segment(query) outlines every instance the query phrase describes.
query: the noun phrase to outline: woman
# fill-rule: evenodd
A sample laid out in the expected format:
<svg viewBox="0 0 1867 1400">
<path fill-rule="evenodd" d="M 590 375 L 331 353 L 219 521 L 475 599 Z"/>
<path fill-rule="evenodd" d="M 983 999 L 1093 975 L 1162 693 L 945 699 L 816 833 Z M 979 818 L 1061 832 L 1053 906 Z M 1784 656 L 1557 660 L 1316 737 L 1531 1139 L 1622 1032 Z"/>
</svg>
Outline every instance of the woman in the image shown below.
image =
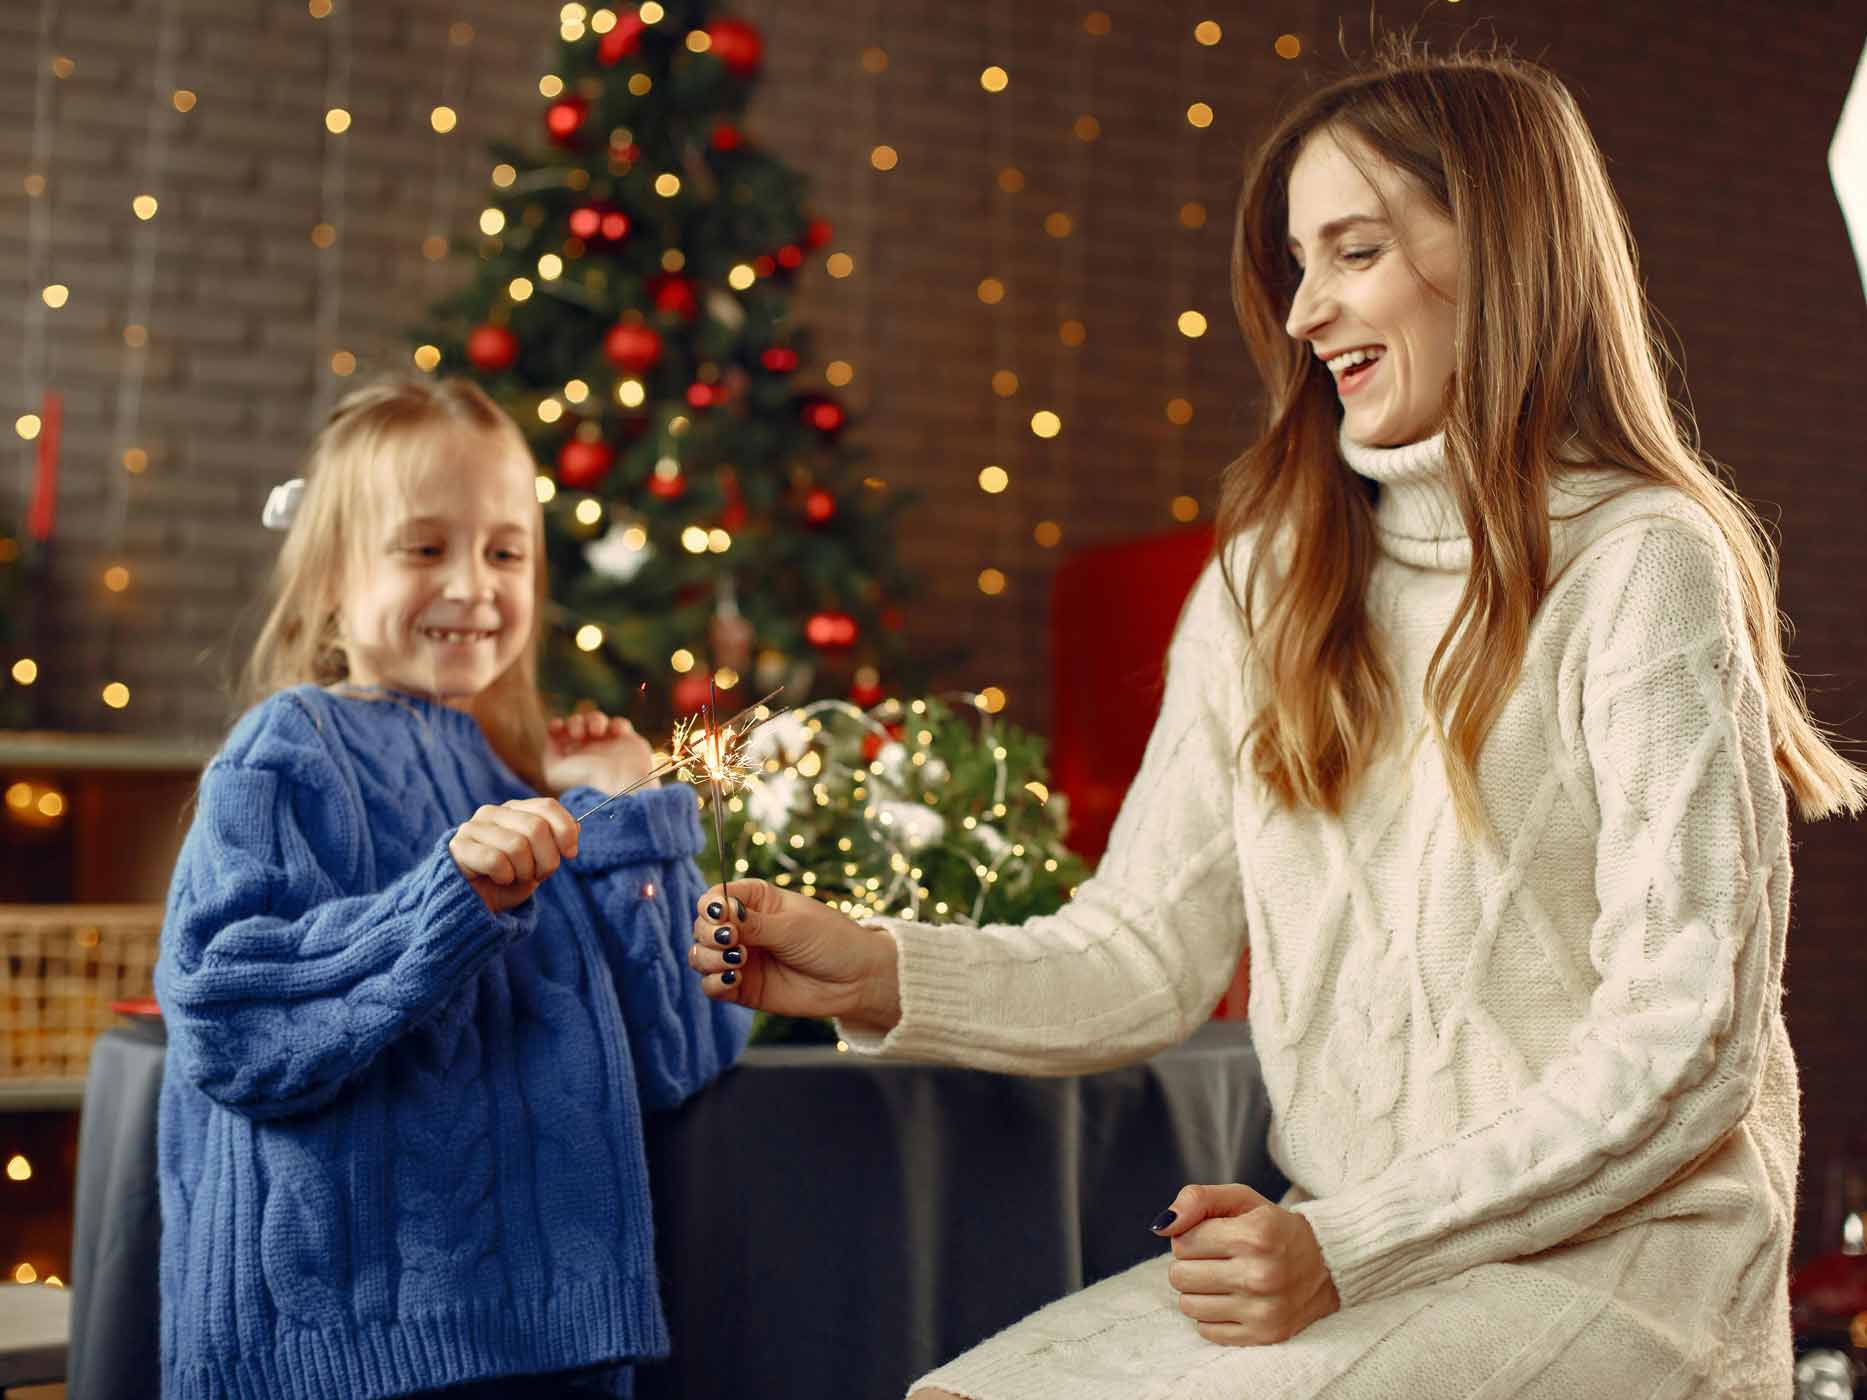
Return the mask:
<svg viewBox="0 0 1867 1400">
<path fill-rule="evenodd" d="M 1278 1205 L 1237 1186 L 1188 1186 L 1154 1224 L 1169 1252 L 1046 1308 L 925 1378 L 916 1397 L 1021 1397 L 1785 1396 L 1792 1382 L 1785 1282 L 1798 1147 L 1797 1080 L 1779 1006 L 1790 875 L 1785 789 L 1808 818 L 1861 808 L 1867 780 L 1824 741 L 1781 654 L 1771 554 L 1752 514 L 1703 461 L 1671 414 L 1624 219 L 1577 105 L 1553 75 L 1507 56 L 1426 58 L 1396 43 L 1366 72 L 1310 96 L 1269 137 L 1246 179 L 1235 236 L 1234 300 L 1269 394 L 1268 430 L 1227 473 L 1217 558 L 1192 593 L 1172 646 L 1162 712 L 1100 871 L 1059 914 L 1014 928 L 936 929 L 890 918 L 862 928 L 808 898 L 749 883 L 703 897 L 691 960 L 710 995 L 779 1011 L 838 1015 L 852 1048 L 1026 1073 L 1087 1071 L 1144 1056 L 1186 1035 L 1208 1015 L 1248 939 L 1251 1022 L 1273 1108 L 1271 1151 L 1294 1187 Z"/>
</svg>

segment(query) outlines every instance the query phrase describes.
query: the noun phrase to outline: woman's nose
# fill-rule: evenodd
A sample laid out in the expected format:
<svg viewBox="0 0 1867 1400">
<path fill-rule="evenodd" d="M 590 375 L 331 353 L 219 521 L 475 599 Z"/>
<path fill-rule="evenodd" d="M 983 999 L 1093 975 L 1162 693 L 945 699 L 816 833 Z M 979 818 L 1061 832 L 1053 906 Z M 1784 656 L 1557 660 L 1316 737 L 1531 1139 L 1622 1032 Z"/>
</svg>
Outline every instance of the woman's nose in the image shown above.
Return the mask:
<svg viewBox="0 0 1867 1400">
<path fill-rule="evenodd" d="M 1310 291 L 1307 278 L 1296 289 L 1286 321 L 1286 332 L 1294 340 L 1307 340 L 1333 316 L 1333 306 L 1320 294 Z"/>
</svg>

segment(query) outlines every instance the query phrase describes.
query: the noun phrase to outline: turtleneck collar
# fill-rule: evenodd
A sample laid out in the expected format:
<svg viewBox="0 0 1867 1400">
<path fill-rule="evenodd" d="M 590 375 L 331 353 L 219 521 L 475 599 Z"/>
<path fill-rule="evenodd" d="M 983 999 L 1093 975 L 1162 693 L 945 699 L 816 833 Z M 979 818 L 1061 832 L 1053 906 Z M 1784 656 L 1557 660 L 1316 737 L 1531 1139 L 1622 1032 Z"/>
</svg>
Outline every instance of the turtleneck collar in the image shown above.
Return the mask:
<svg viewBox="0 0 1867 1400">
<path fill-rule="evenodd" d="M 1447 474 L 1443 431 L 1416 442 L 1397 447 L 1375 447 L 1353 441 L 1344 430 L 1339 433 L 1338 446 L 1343 459 L 1355 473 L 1380 485 L 1375 519 L 1384 551 L 1402 562 L 1421 568 L 1462 572 L 1471 566 L 1471 548 Z"/>
</svg>

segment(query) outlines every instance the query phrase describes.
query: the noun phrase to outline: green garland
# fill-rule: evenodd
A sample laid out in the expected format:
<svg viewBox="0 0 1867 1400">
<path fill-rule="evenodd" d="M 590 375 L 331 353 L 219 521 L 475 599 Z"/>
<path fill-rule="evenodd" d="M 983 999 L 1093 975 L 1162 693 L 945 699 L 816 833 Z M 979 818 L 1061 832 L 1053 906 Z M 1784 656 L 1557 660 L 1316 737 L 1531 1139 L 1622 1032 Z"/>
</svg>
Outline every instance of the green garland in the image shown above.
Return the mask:
<svg viewBox="0 0 1867 1400">
<path fill-rule="evenodd" d="M 1083 861 L 1064 846 L 1068 803 L 1045 785 L 1044 740 L 986 713 L 975 696 L 956 707 L 939 698 L 889 699 L 868 710 L 838 699 L 819 701 L 780 714 L 751 733 L 746 749 L 762 770 L 727 800 L 723 815 L 727 861 L 734 878 L 756 878 L 821 899 L 857 919 L 886 914 L 933 923 L 1016 923 L 1058 910 L 1088 873 Z M 757 1041 L 834 1039 L 827 1024 L 761 1015 L 753 1036 Z"/>
</svg>

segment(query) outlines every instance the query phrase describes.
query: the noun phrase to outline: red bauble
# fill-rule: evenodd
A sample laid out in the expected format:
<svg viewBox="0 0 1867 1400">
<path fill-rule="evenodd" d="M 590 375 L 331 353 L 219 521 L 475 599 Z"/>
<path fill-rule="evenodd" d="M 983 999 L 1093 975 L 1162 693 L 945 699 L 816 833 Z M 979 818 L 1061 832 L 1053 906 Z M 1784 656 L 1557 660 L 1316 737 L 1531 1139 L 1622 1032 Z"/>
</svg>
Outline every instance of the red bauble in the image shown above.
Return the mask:
<svg viewBox="0 0 1867 1400">
<path fill-rule="evenodd" d="M 549 138 L 557 145 L 564 146 L 571 144 L 582 125 L 588 110 L 588 102 L 580 97 L 568 97 L 552 102 L 546 111 L 545 121 Z"/>
<path fill-rule="evenodd" d="M 658 470 L 649 475 L 647 486 L 650 493 L 660 499 L 671 501 L 677 499 L 684 493 L 686 487 L 685 476 L 678 471 L 668 476 L 663 476 Z"/>
<path fill-rule="evenodd" d="M 719 19 L 706 27 L 710 41 L 709 50 L 735 77 L 746 78 L 756 73 L 762 62 L 762 38 L 757 30 L 745 22 L 732 19 Z"/>
<path fill-rule="evenodd" d="M 648 289 L 653 303 L 658 310 L 691 319 L 698 311 L 698 303 L 691 283 L 684 277 L 674 274 L 660 274 L 650 280 Z"/>
<path fill-rule="evenodd" d="M 743 145 L 743 134 L 736 126 L 728 122 L 720 122 L 711 130 L 710 143 L 714 150 L 724 153 L 738 150 Z"/>
<path fill-rule="evenodd" d="M 675 683 L 672 690 L 672 698 L 675 709 L 682 714 L 692 714 L 698 712 L 708 705 L 711 695 L 708 673 L 703 669 L 696 669 L 680 677 Z"/>
<path fill-rule="evenodd" d="M 865 685 L 859 680 L 852 684 L 848 698 L 853 703 L 864 709 L 868 709 L 879 703 L 884 698 L 885 692 L 879 681 Z"/>
<path fill-rule="evenodd" d="M 640 374 L 649 370 L 659 361 L 662 350 L 661 338 L 654 329 L 638 322 L 622 321 L 613 326 L 606 335 L 603 346 L 604 354 L 617 369 L 627 374 Z"/>
<path fill-rule="evenodd" d="M 469 334 L 466 344 L 466 354 L 471 363 L 483 372 L 496 373 L 508 369 L 515 363 L 519 349 L 518 339 L 505 327 L 488 323 L 478 326 Z"/>
<path fill-rule="evenodd" d="M 833 436 L 841 430 L 846 420 L 846 416 L 841 406 L 829 398 L 814 397 L 801 401 L 801 415 L 806 423 L 827 436 Z"/>
<path fill-rule="evenodd" d="M 626 237 L 632 225 L 626 213 L 596 205 L 586 205 L 573 210 L 568 220 L 568 227 L 573 236 L 586 241 L 601 239 L 611 243 L 619 242 Z"/>
<path fill-rule="evenodd" d="M 805 636 L 810 643 L 822 650 L 842 650 L 854 645 L 859 635 L 859 629 L 854 619 L 846 613 L 835 611 L 821 611 L 811 615 L 805 622 Z"/>
<path fill-rule="evenodd" d="M 593 490 L 614 466 L 615 455 L 613 450 L 604 440 L 588 441 L 573 437 L 561 448 L 558 458 L 558 480 L 564 488 L 586 491 Z"/>
<path fill-rule="evenodd" d="M 724 397 L 723 391 L 718 385 L 701 382 L 695 382 L 688 387 L 685 396 L 687 404 L 696 410 L 708 408 L 722 401 Z"/>
<path fill-rule="evenodd" d="M 904 733 L 904 727 L 898 723 L 885 725 L 886 735 L 870 731 L 865 734 L 862 750 L 864 763 L 872 763 L 879 755 L 882 748 L 891 741 L 898 742 Z"/>
<path fill-rule="evenodd" d="M 613 66 L 623 58 L 636 54 L 640 49 L 641 37 L 647 27 L 637 8 L 632 7 L 619 12 L 613 28 L 601 37 L 597 50 L 597 60 L 604 66 Z"/>
<path fill-rule="evenodd" d="M 899 608 L 891 605 L 883 610 L 880 619 L 884 628 L 890 631 L 899 631 L 905 624 L 905 616 Z"/>
<path fill-rule="evenodd" d="M 816 218 L 809 222 L 803 240 L 805 246 L 813 249 L 822 246 L 828 242 L 832 235 L 832 226 L 827 220 Z"/>
<path fill-rule="evenodd" d="M 762 278 L 771 276 L 777 269 L 776 261 L 771 256 L 760 254 L 753 261 L 753 266 L 756 276 Z"/>
<path fill-rule="evenodd" d="M 814 488 L 807 494 L 804 504 L 804 516 L 813 525 L 826 523 L 836 514 L 836 499 L 827 489 Z"/>
<path fill-rule="evenodd" d="M 776 258 L 779 266 L 788 270 L 794 270 L 802 265 L 803 257 L 803 250 L 796 244 L 787 244 L 779 249 Z"/>
<path fill-rule="evenodd" d="M 788 373 L 796 370 L 799 363 L 799 357 L 796 351 L 786 347 L 772 346 L 761 353 L 761 362 L 765 369 L 774 373 Z"/>
</svg>

